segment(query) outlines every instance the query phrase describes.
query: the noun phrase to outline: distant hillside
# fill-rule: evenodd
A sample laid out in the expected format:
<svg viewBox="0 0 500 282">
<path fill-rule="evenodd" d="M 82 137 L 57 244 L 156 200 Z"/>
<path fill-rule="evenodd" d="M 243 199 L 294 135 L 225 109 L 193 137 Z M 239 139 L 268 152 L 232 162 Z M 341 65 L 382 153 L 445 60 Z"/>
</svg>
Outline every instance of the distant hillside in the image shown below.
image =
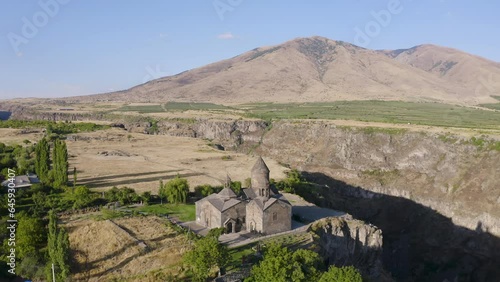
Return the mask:
<svg viewBox="0 0 500 282">
<path fill-rule="evenodd" d="M 84 101 L 110 100 L 136 102 L 155 102 L 178 101 L 209 102 L 226 104 L 252 102 L 298 102 L 377 99 L 382 100 L 431 101 L 469 105 L 496 102 L 491 96 L 500 93 L 500 64 L 456 50 L 432 45 L 422 45 L 408 49 L 391 51 L 378 51 L 366 49 L 341 41 L 336 41 L 321 37 L 311 37 L 292 40 L 276 46 L 257 48 L 232 58 L 180 73 L 176 75 L 157 79 L 124 91 L 95 95 L 75 97 L 69 99 Z"/>
</svg>

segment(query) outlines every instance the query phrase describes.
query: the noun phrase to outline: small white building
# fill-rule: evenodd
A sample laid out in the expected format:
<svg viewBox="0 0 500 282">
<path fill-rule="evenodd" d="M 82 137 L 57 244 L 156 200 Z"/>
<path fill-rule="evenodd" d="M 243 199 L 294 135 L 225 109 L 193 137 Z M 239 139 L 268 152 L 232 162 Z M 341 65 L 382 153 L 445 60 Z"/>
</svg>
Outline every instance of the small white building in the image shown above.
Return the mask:
<svg viewBox="0 0 500 282">
<path fill-rule="evenodd" d="M 14 187 L 14 188 L 19 189 L 24 188 L 28 188 L 32 186 L 34 184 L 40 183 L 39 179 L 38 179 L 37 175 L 30 173 L 29 173 L 25 175 L 20 175 L 15 177 L 13 182 L 15 186 Z M 11 182 L 10 179 L 8 179 L 4 181 L 0 184 L 4 187 L 8 187 Z"/>
</svg>

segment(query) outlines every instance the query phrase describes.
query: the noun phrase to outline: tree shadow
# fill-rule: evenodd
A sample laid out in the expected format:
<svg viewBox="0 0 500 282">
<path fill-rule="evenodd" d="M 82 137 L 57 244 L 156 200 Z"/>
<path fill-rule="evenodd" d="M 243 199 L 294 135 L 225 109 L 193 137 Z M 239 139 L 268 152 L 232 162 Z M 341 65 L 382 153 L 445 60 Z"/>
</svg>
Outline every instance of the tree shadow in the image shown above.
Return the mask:
<svg viewBox="0 0 500 282">
<path fill-rule="evenodd" d="M 170 175 L 172 176 L 166 176 L 162 177 L 158 176 L 138 178 L 128 179 L 116 181 L 100 180 L 102 181 L 89 182 L 84 184 L 82 183 L 78 183 L 82 185 L 86 185 L 90 188 L 99 188 L 113 186 L 127 185 L 139 183 L 155 181 L 173 179 L 171 178 L 177 177 L 174 175 Z M 187 173 L 183 174 L 177 174 L 180 175 L 178 176 L 183 178 L 203 175 L 203 173 Z"/>
<path fill-rule="evenodd" d="M 182 170 L 167 170 L 163 171 L 145 172 L 140 173 L 136 173 L 116 174 L 97 177 L 87 178 L 80 180 L 78 180 L 78 184 L 85 185 L 95 181 L 101 181 L 119 178 L 126 177 L 136 177 L 149 175 L 162 174 L 166 174 L 174 172 L 178 172 Z M 78 170 L 76 172 L 80 173 L 84 171 Z"/>
<path fill-rule="evenodd" d="M 383 230 L 383 262 L 385 269 L 389 271 L 397 281 L 474 281 L 500 281 L 500 238 L 484 230 L 480 221 L 476 230 L 455 225 L 450 218 L 444 216 L 432 209 L 408 199 L 404 198 L 377 193 L 358 187 L 353 186 L 320 173 L 312 173 L 304 172 L 305 179 L 322 185 L 311 189 L 316 191 L 302 195 L 305 199 L 320 206 L 347 212 L 357 218 L 371 223 Z"/>
</svg>

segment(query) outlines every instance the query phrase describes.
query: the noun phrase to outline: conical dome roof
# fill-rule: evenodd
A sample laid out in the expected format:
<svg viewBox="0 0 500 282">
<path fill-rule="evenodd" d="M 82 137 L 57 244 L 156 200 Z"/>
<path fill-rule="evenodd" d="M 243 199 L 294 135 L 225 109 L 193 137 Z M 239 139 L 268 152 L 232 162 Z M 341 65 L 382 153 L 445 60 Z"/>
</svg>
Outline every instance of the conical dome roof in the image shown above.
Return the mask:
<svg viewBox="0 0 500 282">
<path fill-rule="evenodd" d="M 257 171 L 265 172 L 269 172 L 269 169 L 262 158 L 262 157 L 259 156 L 259 157 L 254 165 L 252 169 L 252 172 Z"/>
</svg>

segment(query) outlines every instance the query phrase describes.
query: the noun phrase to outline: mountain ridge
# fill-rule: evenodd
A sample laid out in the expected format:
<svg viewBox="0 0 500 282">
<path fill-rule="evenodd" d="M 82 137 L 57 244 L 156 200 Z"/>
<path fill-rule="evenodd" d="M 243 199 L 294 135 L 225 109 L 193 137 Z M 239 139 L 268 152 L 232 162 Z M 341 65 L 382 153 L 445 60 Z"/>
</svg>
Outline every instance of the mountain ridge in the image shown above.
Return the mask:
<svg viewBox="0 0 500 282">
<path fill-rule="evenodd" d="M 465 105 L 469 106 L 495 102 L 491 96 L 500 92 L 500 63 L 495 62 L 451 48 L 428 44 L 418 45 L 407 49 L 385 50 L 371 50 L 342 41 L 338 41 L 318 36 L 293 39 L 277 45 L 258 47 L 234 57 L 182 72 L 175 75 L 155 79 L 122 91 L 84 96 L 71 97 L 67 100 L 80 101 L 116 100 L 132 102 L 165 102 L 172 101 L 195 102 L 209 102 L 227 104 L 255 102 L 276 102 L 280 103 L 301 102 L 322 102 L 344 100 L 397 100 L 419 102 L 440 102 Z"/>
</svg>

